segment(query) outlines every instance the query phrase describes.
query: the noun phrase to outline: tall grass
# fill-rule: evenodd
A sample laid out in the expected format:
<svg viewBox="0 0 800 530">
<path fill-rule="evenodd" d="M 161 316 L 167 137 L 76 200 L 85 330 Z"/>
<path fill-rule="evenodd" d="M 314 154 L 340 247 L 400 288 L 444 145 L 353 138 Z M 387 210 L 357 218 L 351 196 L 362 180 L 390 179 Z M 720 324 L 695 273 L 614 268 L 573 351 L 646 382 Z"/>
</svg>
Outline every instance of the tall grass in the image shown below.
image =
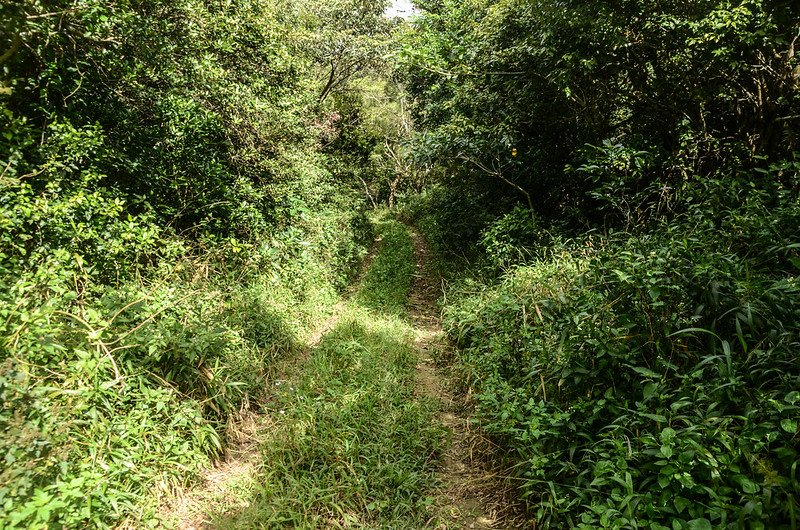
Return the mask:
<svg viewBox="0 0 800 530">
<path fill-rule="evenodd" d="M 392 220 L 382 220 L 377 223 L 376 227 L 381 237 L 380 250 L 363 278 L 360 288 L 355 297 L 357 302 L 365 307 L 374 309 L 382 313 L 401 315 L 404 311 L 407 297 L 411 287 L 415 266 L 414 250 L 411 238 L 406 228 L 399 222 Z"/>
<path fill-rule="evenodd" d="M 206 255 L 163 261 L 159 267 L 111 286 L 82 273 L 80 267 L 35 270 L 7 284 L 0 295 L 0 332 L 3 348 L 0 367 L 0 452 L 5 460 L 0 473 L 0 528 L 110 527 L 125 519 L 144 527 L 158 525 L 157 496 L 191 480 L 223 447 L 227 419 L 244 407 L 259 408 L 276 359 L 298 351 L 312 324 L 327 316 L 338 299 L 337 286 L 347 282 L 351 263 L 364 254 L 364 233 L 355 232 L 352 215 L 329 211 L 322 231 L 296 224 L 291 234 L 277 233 L 263 244 L 220 248 Z"/>
<path fill-rule="evenodd" d="M 459 347 L 457 357 L 466 382 L 475 395 L 477 419 L 508 453 L 508 463 L 538 526 L 553 528 L 794 528 L 800 525 L 800 483 L 797 478 L 800 413 L 800 287 L 797 254 L 799 204 L 790 195 L 766 200 L 764 193 L 743 191 L 734 204 L 711 217 L 701 203 L 684 215 L 640 233 L 592 233 L 570 240 L 553 238 L 548 249 L 533 249 L 533 259 L 509 268 L 500 278 L 464 281 L 449 291 L 445 311 L 445 328 Z M 726 183 L 727 193 L 738 189 Z"/>
</svg>

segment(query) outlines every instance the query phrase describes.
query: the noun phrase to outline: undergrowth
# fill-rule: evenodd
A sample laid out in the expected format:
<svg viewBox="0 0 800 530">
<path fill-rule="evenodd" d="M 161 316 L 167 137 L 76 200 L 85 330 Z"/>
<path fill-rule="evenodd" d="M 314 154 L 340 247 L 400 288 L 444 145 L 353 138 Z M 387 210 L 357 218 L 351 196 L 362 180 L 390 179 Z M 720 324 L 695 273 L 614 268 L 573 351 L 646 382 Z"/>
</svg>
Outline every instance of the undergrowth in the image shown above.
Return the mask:
<svg viewBox="0 0 800 530">
<path fill-rule="evenodd" d="M 0 380 L 3 469 L 0 475 L 0 526 L 7 528 L 37 528 L 55 525 L 106 527 L 126 518 L 145 526 L 157 524 L 155 491 L 168 492 L 173 484 L 189 482 L 222 449 L 228 416 L 244 407 L 258 407 L 274 360 L 297 350 L 315 321 L 327 316 L 338 299 L 337 285 L 346 284 L 352 262 L 363 255 L 366 232 L 353 231 L 352 215 L 323 211 L 325 231 L 297 223 L 290 234 L 279 232 L 259 245 L 240 246 L 239 251 L 168 262 L 140 279 L 130 279 L 109 287 L 82 272 L 79 261 L 70 269 L 41 267 L 11 283 L 0 293 L 0 335 L 4 338 Z M 327 265 L 337 260 L 344 265 L 335 270 Z"/>
<path fill-rule="evenodd" d="M 445 328 L 458 346 L 457 361 L 476 402 L 476 421 L 507 451 L 510 471 L 530 507 L 531 517 L 542 527 L 690 529 L 731 528 L 796 528 L 800 523 L 800 483 L 797 476 L 800 411 L 800 326 L 797 243 L 799 206 L 793 193 L 768 194 L 730 182 L 707 185 L 695 208 L 646 232 L 592 232 L 570 239 L 551 235 L 542 245 L 520 250 L 522 257 L 509 264 L 506 244 L 487 248 L 501 249 L 499 257 L 485 251 L 483 272 L 450 285 L 445 308 Z M 710 217 L 705 206 L 719 196 L 718 216 Z M 513 233 L 489 228 L 482 239 Z M 505 271 L 497 277 L 498 262 Z"/>
<path fill-rule="evenodd" d="M 367 6 L 350 18 L 349 3 L 330 7 L 327 2 L 256 0 L 211 3 L 182 0 L 101 1 L 35 0 L 0 3 L 0 433 L 0 528 L 67 528 L 150 527 L 159 525 L 158 499 L 189 482 L 225 448 L 226 423 L 244 409 L 259 408 L 276 359 L 297 352 L 317 322 L 328 316 L 372 239 L 363 204 L 348 175 L 372 179 L 370 155 L 378 139 L 367 127 L 347 131 L 352 145 L 362 145 L 357 158 L 340 138 L 350 115 L 357 116 L 365 106 L 361 93 L 340 77 L 324 102 L 320 65 L 327 69 L 326 44 L 347 37 L 355 23 L 374 35 L 359 58 L 373 66 L 379 57 L 376 41 L 388 35 L 380 6 Z"/>
<path fill-rule="evenodd" d="M 355 299 L 362 305 L 389 314 L 402 314 L 405 308 L 406 299 L 411 288 L 413 274 L 415 270 L 414 248 L 408 230 L 399 222 L 392 220 L 382 220 L 377 223 L 376 229 L 381 233 L 380 251 L 367 271 Z"/>
</svg>

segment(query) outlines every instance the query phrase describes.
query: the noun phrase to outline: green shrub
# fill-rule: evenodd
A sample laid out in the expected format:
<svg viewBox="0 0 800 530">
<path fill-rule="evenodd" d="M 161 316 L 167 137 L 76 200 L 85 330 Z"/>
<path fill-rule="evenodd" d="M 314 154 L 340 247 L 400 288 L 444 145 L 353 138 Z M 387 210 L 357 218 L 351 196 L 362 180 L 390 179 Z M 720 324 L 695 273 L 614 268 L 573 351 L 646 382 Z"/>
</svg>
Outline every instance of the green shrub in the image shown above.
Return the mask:
<svg viewBox="0 0 800 530">
<path fill-rule="evenodd" d="M 328 315 L 372 237 L 359 195 L 331 173 L 345 153 L 323 148 L 314 125 L 335 103 L 320 104 L 318 72 L 309 53 L 299 53 L 298 40 L 322 39 L 319 25 L 282 1 L 232 1 L 223 5 L 159 0 L 108 2 L 56 0 L 0 3 L 0 255 L 0 454 L 0 528 L 111 527 L 128 518 L 134 525 L 157 525 L 154 501 L 176 483 L 188 481 L 224 446 L 224 427 L 232 412 L 259 406 L 272 361 L 295 351 L 318 321 Z"/>
<path fill-rule="evenodd" d="M 463 284 L 456 301 L 446 308 L 446 328 L 460 346 L 459 361 L 476 391 L 477 413 L 482 426 L 507 448 L 523 493 L 540 525 L 553 527 L 612 528 L 789 528 L 798 525 L 798 462 L 800 307 L 797 254 L 799 204 L 794 196 L 742 190 L 728 182 L 725 187 L 739 196 L 712 218 L 702 208 L 644 234 L 586 235 L 547 257 L 510 271 L 497 285 Z"/>
<path fill-rule="evenodd" d="M 475 254 L 483 230 L 496 218 L 498 205 L 494 205 L 486 193 L 471 189 L 467 191 L 454 186 L 436 185 L 429 188 L 421 195 L 408 198 L 400 209 L 399 215 L 401 219 L 415 224 L 424 231 L 428 240 L 435 248 L 445 252 L 470 256 Z"/>
<path fill-rule="evenodd" d="M 480 243 L 485 257 L 492 268 L 503 269 L 524 262 L 532 257 L 538 248 L 542 247 L 547 240 L 547 235 L 533 211 L 518 205 L 512 210 L 491 223 L 481 234 Z"/>
<path fill-rule="evenodd" d="M 17 277 L 3 276 L 0 298 L 0 335 L 4 340 L 0 365 L 0 427 L 6 435 L 0 439 L 0 452 L 5 460 L 0 488 L 0 521 L 7 529 L 59 525 L 108 527 L 127 517 L 145 524 L 155 524 L 153 487 L 167 490 L 172 483 L 188 481 L 223 447 L 226 418 L 246 404 L 256 408 L 264 391 L 273 360 L 296 350 L 314 323 L 327 315 L 338 297 L 336 288 L 350 272 L 345 265 L 365 252 L 364 242 L 342 227 L 361 226 L 358 216 L 338 213 L 339 223 L 308 221 L 320 231 L 297 229 L 273 238 L 271 247 L 232 246 L 228 258 L 217 251 L 203 258 L 166 261 L 141 280 L 129 279 L 114 287 L 99 281 L 65 250 L 57 250 L 38 267 Z M 340 268 L 329 267 L 330 249 L 342 260 Z M 283 250 L 286 256 L 269 252 L 270 247 Z"/>
</svg>

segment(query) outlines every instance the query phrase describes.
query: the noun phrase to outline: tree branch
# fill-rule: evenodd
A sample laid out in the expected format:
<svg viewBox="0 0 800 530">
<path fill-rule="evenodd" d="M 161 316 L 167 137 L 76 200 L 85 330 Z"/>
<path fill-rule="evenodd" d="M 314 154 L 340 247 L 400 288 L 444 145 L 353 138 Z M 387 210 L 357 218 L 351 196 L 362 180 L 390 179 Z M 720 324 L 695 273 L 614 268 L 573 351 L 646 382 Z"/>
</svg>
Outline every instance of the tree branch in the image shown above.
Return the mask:
<svg viewBox="0 0 800 530">
<path fill-rule="evenodd" d="M 4 64 L 7 61 L 20 49 L 22 43 L 21 34 L 21 30 L 14 35 L 10 49 L 1 55 L 0 56 L 0 65 Z"/>
<path fill-rule="evenodd" d="M 488 174 L 498 178 L 508 185 L 515 189 L 525 196 L 530 210 L 534 210 L 531 196 L 528 192 L 515 183 L 511 181 L 502 175 L 502 172 L 500 166 L 496 169 L 490 169 L 478 161 L 464 154 L 459 154 L 457 158 L 471 163 Z"/>
</svg>

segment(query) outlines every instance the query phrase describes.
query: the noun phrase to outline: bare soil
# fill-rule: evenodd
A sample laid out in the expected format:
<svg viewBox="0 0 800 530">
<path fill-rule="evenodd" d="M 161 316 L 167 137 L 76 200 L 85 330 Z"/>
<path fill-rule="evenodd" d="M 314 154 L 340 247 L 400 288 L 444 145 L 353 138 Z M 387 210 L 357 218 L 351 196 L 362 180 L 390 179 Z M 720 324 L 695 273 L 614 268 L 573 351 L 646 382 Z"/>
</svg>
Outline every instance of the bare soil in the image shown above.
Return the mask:
<svg viewBox="0 0 800 530">
<path fill-rule="evenodd" d="M 498 448 L 469 422 L 470 398 L 453 389 L 451 370 L 441 362 L 448 347 L 441 325 L 441 320 L 436 302 L 441 293 L 441 282 L 429 268 L 431 253 L 424 238 L 412 230 L 417 266 L 408 305 L 410 319 L 419 331 L 416 343 L 419 353 L 417 369 L 417 386 L 419 394 L 439 401 L 441 405 L 440 421 L 448 431 L 451 443 L 442 458 L 438 476 L 442 485 L 436 503 L 442 523 L 439 528 L 490 529 L 521 528 L 526 526 L 513 499 L 513 487 L 494 467 Z"/>
</svg>

